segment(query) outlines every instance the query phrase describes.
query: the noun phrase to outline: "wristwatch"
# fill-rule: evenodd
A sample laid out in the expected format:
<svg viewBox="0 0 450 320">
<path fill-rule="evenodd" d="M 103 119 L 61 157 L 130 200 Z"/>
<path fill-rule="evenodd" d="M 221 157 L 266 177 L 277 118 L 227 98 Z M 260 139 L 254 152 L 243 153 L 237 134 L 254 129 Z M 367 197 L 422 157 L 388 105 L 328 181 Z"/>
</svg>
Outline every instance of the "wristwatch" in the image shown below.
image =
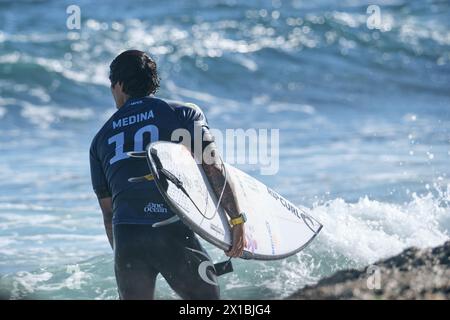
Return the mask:
<svg viewBox="0 0 450 320">
<path fill-rule="evenodd" d="M 244 212 L 241 212 L 238 217 L 230 219 L 229 223 L 230 221 L 231 226 L 233 226 L 245 223 L 247 220 L 247 218 Z"/>
</svg>

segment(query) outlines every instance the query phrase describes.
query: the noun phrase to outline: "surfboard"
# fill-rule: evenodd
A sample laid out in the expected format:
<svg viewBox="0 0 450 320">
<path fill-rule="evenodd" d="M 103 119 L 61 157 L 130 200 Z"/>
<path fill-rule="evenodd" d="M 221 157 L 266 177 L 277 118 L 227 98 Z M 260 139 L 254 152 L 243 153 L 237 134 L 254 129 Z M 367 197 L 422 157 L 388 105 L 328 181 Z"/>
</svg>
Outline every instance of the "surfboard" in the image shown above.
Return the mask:
<svg viewBox="0 0 450 320">
<path fill-rule="evenodd" d="M 244 250 L 242 259 L 271 260 L 281 259 L 296 254 L 307 246 L 321 230 L 322 224 L 310 215 L 307 208 L 295 205 L 261 182 L 242 171 L 229 164 L 225 163 L 226 173 L 232 180 L 241 209 L 246 213 L 247 221 L 245 225 L 247 245 Z M 228 251 L 231 245 L 231 229 L 229 223 L 229 217 L 220 205 L 216 211 L 218 199 L 210 184 L 201 164 L 197 163 L 187 148 L 182 144 L 160 141 L 149 144 L 146 154 L 150 169 L 157 186 L 163 197 L 171 208 L 188 227 L 205 240 L 221 249 Z"/>
</svg>

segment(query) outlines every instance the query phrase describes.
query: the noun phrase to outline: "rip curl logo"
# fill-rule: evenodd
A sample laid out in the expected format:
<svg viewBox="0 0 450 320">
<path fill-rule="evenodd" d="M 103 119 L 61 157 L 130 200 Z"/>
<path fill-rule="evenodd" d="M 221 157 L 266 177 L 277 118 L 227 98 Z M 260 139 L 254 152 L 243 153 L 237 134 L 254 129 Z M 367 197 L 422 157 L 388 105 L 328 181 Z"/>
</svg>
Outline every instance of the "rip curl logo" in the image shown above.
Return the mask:
<svg viewBox="0 0 450 320">
<path fill-rule="evenodd" d="M 149 202 L 144 208 L 144 212 L 147 213 L 167 213 L 168 210 L 167 209 L 164 205 L 164 204 Z"/>
<path fill-rule="evenodd" d="M 216 280 L 217 279 L 212 279 L 208 276 L 207 272 L 207 268 L 210 267 L 214 270 L 214 274 L 216 271 L 214 265 L 209 259 L 209 257 L 203 252 L 190 248 L 186 247 L 186 249 L 190 251 L 198 254 L 207 259 L 199 264 L 198 269 L 198 273 L 201 279 L 207 283 L 211 285 L 217 286 L 219 285 Z"/>
<path fill-rule="evenodd" d="M 307 227 L 314 233 L 317 233 L 317 225 L 313 218 L 300 211 L 291 203 L 287 200 L 274 191 L 268 187 L 267 188 L 268 193 L 269 193 L 273 198 L 281 203 L 281 205 L 300 219 L 302 219 Z"/>
</svg>

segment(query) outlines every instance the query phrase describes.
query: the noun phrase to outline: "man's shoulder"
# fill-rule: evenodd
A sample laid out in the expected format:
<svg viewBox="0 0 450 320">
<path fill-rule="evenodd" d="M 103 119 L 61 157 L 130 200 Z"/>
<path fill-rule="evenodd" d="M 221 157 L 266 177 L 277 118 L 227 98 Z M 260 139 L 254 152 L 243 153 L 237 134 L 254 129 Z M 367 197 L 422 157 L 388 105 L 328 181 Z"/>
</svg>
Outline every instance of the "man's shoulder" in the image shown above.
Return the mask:
<svg viewBox="0 0 450 320">
<path fill-rule="evenodd" d="M 112 126 L 112 122 L 117 118 L 118 110 L 116 110 L 105 122 L 97 132 L 93 138 L 91 142 L 91 146 L 90 147 L 91 151 L 96 150 L 99 140 L 104 139 L 111 131 Z"/>
<path fill-rule="evenodd" d="M 90 152 L 92 153 L 96 153 L 98 141 L 100 136 L 101 136 L 104 131 L 105 123 L 100 130 L 98 130 L 94 137 L 92 139 L 90 146 Z"/>
<path fill-rule="evenodd" d="M 179 100 L 163 100 L 173 108 L 176 109 L 191 109 L 197 111 L 202 112 L 201 108 L 196 104 L 195 103 L 178 101 Z"/>
<path fill-rule="evenodd" d="M 180 119 L 191 120 L 198 121 L 196 120 L 201 120 L 205 117 L 203 112 L 201 108 L 196 104 L 189 102 L 184 102 L 172 100 L 166 100 L 166 103 L 173 109 Z"/>
</svg>

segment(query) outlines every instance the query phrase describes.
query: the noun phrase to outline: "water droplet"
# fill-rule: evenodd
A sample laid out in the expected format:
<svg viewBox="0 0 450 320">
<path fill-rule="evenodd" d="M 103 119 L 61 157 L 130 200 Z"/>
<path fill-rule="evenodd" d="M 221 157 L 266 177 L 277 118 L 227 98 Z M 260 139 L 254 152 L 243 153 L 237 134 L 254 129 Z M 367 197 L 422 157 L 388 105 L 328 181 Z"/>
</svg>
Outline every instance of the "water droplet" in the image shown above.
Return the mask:
<svg viewBox="0 0 450 320">
<path fill-rule="evenodd" d="M 275 10 L 276 11 L 273 11 L 271 15 L 274 20 L 277 20 L 280 16 L 280 12 Z"/>
</svg>

